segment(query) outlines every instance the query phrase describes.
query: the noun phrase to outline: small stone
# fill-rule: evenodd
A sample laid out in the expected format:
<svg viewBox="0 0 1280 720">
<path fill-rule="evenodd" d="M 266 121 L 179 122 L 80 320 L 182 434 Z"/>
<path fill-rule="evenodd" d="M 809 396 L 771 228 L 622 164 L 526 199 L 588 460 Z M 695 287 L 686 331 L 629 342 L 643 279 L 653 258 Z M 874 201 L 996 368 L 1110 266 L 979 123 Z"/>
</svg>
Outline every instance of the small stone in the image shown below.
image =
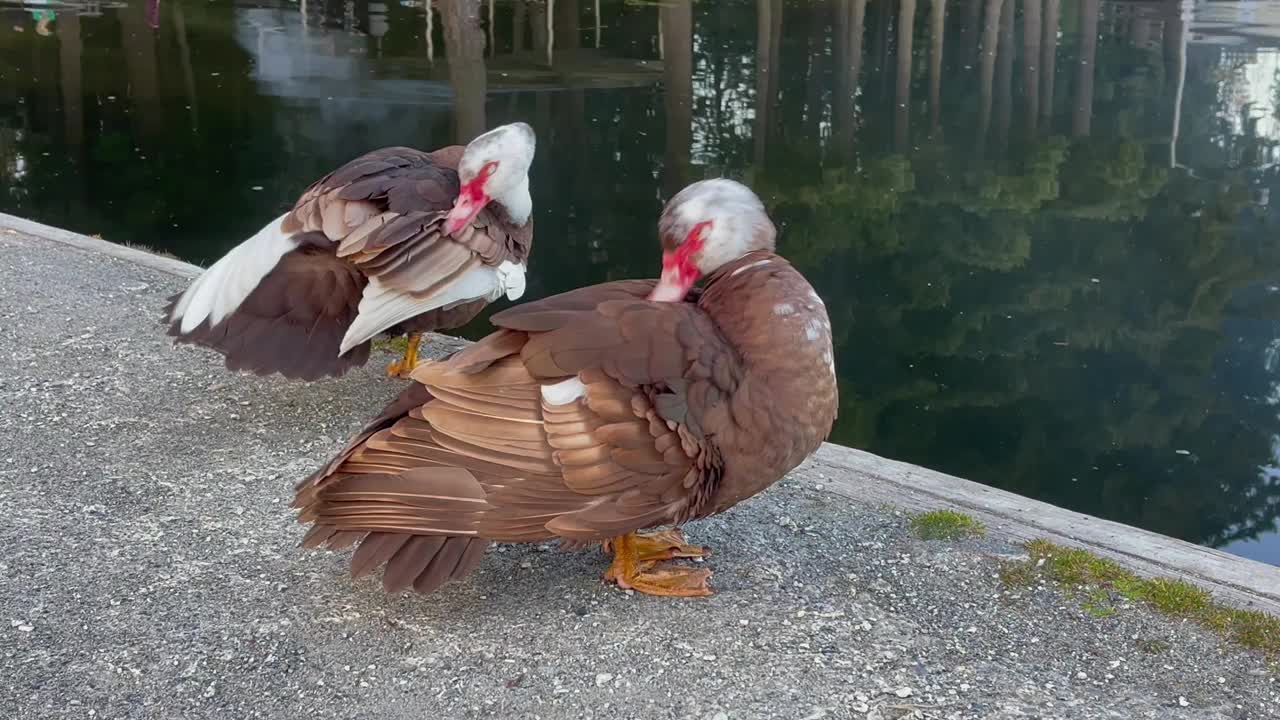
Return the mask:
<svg viewBox="0 0 1280 720">
<path fill-rule="evenodd" d="M 726 712 L 722 711 L 717 711 L 711 718 L 711 720 L 729 720 L 729 716 Z"/>
<path fill-rule="evenodd" d="M 1185 697 L 1179 695 L 1178 702 L 1179 706 L 1184 707 L 1189 706 L 1189 703 Z"/>
<path fill-rule="evenodd" d="M 912 696 L 913 692 L 912 688 L 908 687 L 901 687 L 894 691 L 895 695 L 900 698 L 907 698 Z"/>
<path fill-rule="evenodd" d="M 1087 680 L 1088 678 L 1087 673 L 1081 671 L 1076 673 L 1076 678 L 1080 680 Z"/>
<path fill-rule="evenodd" d="M 972 687 L 967 683 L 961 683 L 958 688 L 963 692 L 968 692 Z"/>
<path fill-rule="evenodd" d="M 33 631 L 33 626 L 28 624 L 18 624 L 17 629 L 21 632 L 29 632 Z"/>
<path fill-rule="evenodd" d="M 598 673 L 595 677 L 595 683 L 597 687 L 602 687 L 610 682 L 614 679 L 614 675 L 610 673 Z"/>
</svg>

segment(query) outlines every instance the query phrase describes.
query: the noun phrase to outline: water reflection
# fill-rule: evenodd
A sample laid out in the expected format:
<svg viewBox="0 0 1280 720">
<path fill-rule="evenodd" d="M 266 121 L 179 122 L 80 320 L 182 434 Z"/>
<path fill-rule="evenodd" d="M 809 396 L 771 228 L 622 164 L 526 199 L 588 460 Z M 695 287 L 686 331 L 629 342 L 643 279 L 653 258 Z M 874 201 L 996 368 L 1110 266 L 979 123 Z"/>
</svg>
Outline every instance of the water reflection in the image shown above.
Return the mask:
<svg viewBox="0 0 1280 720">
<path fill-rule="evenodd" d="M 1096 0 L 869 0 L 629 3 L 620 1 L 270 0 L 265 3 L 166 0 L 157 3 L 0 3 L 0 209 L 118 240 L 148 244 L 200 262 L 214 258 L 287 204 L 307 183 L 359 152 L 392 143 L 434 148 L 510 120 L 529 120 L 540 134 L 533 179 L 539 242 L 531 270 L 531 298 L 603 279 L 654 273 L 653 223 L 664 197 L 692 179 L 725 173 L 744 178 L 763 194 L 782 229 L 782 246 L 826 297 L 837 329 L 843 406 L 834 439 L 1068 506 L 1280 563 L 1274 526 L 1280 506 L 1280 391 L 1276 208 L 1270 204 L 1280 150 L 1280 6 L 1262 3 L 1125 3 Z"/>
</svg>

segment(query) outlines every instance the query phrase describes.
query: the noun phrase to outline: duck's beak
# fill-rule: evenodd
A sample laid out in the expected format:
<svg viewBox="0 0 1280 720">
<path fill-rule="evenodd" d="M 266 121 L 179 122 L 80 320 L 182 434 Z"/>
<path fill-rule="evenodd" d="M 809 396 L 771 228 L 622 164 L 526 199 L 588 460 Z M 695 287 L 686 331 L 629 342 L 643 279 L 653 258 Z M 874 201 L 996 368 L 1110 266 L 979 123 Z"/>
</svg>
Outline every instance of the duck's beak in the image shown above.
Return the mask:
<svg viewBox="0 0 1280 720">
<path fill-rule="evenodd" d="M 465 188 L 456 200 L 452 208 L 446 217 L 444 228 L 446 233 L 454 236 L 473 220 L 491 199 L 480 190 L 476 192 L 468 192 Z"/>
<path fill-rule="evenodd" d="M 684 300 L 690 290 L 697 280 L 698 274 L 696 270 L 679 259 L 673 257 L 674 253 L 664 253 L 663 268 L 659 281 L 647 298 L 652 301 L 667 302 L 679 302 Z"/>
</svg>

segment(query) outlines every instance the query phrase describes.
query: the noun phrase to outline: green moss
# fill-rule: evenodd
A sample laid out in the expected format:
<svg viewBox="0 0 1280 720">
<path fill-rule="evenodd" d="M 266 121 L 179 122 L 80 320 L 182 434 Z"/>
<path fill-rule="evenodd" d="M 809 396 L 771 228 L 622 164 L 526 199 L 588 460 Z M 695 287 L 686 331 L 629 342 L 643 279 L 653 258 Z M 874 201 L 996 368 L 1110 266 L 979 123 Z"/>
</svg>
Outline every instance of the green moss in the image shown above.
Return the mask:
<svg viewBox="0 0 1280 720">
<path fill-rule="evenodd" d="M 376 337 L 372 342 L 372 349 L 375 351 L 384 351 L 391 352 L 402 355 L 407 348 L 408 341 L 407 336 L 401 335 L 393 338 L 388 338 L 384 336 Z"/>
<path fill-rule="evenodd" d="M 1093 617 L 1108 617 L 1116 612 L 1112 593 L 1128 600 L 1144 602 L 1166 615 L 1192 620 L 1224 637 L 1245 647 L 1280 656 L 1280 619 L 1262 612 L 1241 610 L 1215 603 L 1208 592 L 1185 581 L 1168 578 L 1143 579 L 1114 562 L 1077 548 L 1069 548 L 1042 539 L 1026 542 L 1025 547 L 1031 558 L 1031 563 L 1001 564 L 1000 578 L 1008 586 L 1029 586 L 1043 577 L 1071 587 L 1084 595 L 1082 608 Z M 1139 648 L 1152 653 L 1168 651 L 1168 645 L 1162 641 L 1139 641 Z"/>
<path fill-rule="evenodd" d="M 1032 563 L 1016 561 L 1005 561 L 1000 564 L 999 575 L 1002 584 L 1007 587 L 1014 588 L 1023 588 L 1030 587 L 1036 584 L 1039 574 Z"/>
<path fill-rule="evenodd" d="M 174 260 L 181 260 L 177 256 L 167 251 L 157 249 L 153 247 L 140 243 L 124 242 L 123 245 L 128 248 L 144 252 L 161 257 Z M 98 234 L 91 236 L 98 239 L 104 239 Z"/>
<path fill-rule="evenodd" d="M 1099 557 L 1081 549 L 1061 547 L 1041 540 L 1029 542 L 1026 547 L 1034 562 L 1042 565 L 1044 570 L 1055 580 L 1066 584 L 1083 585 L 1094 583 L 1110 583 L 1120 580 L 1127 581 L 1136 577 L 1126 571 L 1113 561 Z"/>
<path fill-rule="evenodd" d="M 920 538 L 926 540 L 953 540 L 985 534 L 986 528 L 981 522 L 965 514 L 952 510 L 936 510 L 913 516 L 910 523 L 913 531 Z"/>
<path fill-rule="evenodd" d="M 1149 601 L 1158 609 L 1170 615 L 1187 616 L 1203 613 L 1212 606 L 1211 596 L 1204 590 L 1184 581 L 1161 578 L 1157 578 L 1143 583 L 1141 597 Z"/>
</svg>

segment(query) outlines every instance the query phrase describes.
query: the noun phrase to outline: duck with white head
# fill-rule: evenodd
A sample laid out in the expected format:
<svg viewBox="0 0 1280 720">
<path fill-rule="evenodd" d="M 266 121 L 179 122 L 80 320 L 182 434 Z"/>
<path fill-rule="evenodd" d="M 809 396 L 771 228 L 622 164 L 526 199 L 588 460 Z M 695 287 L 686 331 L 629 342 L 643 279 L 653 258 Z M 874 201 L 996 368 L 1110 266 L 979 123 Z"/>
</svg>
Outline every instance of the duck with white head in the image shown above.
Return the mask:
<svg viewBox="0 0 1280 720">
<path fill-rule="evenodd" d="M 388 373 L 407 377 L 415 365 L 421 333 L 461 327 L 503 294 L 513 300 L 522 296 L 532 240 L 532 208 L 528 176 L 536 146 L 533 129 L 521 121 L 492 129 L 463 146 L 448 146 L 430 153 L 406 147 L 386 147 L 358 157 L 311 185 L 289 210 L 215 262 L 182 293 L 172 298 L 164 317 L 175 342 L 205 346 L 224 354 L 227 368 L 308 380 L 340 375 L 367 362 L 374 337 L 409 335 L 404 356 L 388 367 Z"/>
<path fill-rule="evenodd" d="M 605 580 L 649 594 L 686 597 L 710 595 L 707 569 L 660 562 L 707 555 L 703 548 L 686 543 L 679 525 L 727 509 L 775 483 L 821 445 L 834 423 L 838 403 L 829 320 L 824 305 L 805 278 L 773 250 L 775 231 L 760 200 L 746 186 L 725 179 L 692 184 L 669 201 L 658 224 L 664 257 L 662 279 L 618 281 L 594 285 L 507 309 L 491 317 L 498 331 L 443 361 L 422 363 L 412 374 L 415 381 L 326 466 L 298 485 L 294 500 L 301 522 L 312 524 L 303 546 L 343 548 L 359 543 L 352 559 L 352 575 L 361 576 L 385 564 L 383 583 L 388 592 L 410 588 L 425 593 L 465 576 L 480 562 L 490 541 L 534 542 L 556 537 L 570 545 L 603 543 L 613 557 Z M 660 532 L 638 532 L 664 525 L 677 526 Z"/>
</svg>

